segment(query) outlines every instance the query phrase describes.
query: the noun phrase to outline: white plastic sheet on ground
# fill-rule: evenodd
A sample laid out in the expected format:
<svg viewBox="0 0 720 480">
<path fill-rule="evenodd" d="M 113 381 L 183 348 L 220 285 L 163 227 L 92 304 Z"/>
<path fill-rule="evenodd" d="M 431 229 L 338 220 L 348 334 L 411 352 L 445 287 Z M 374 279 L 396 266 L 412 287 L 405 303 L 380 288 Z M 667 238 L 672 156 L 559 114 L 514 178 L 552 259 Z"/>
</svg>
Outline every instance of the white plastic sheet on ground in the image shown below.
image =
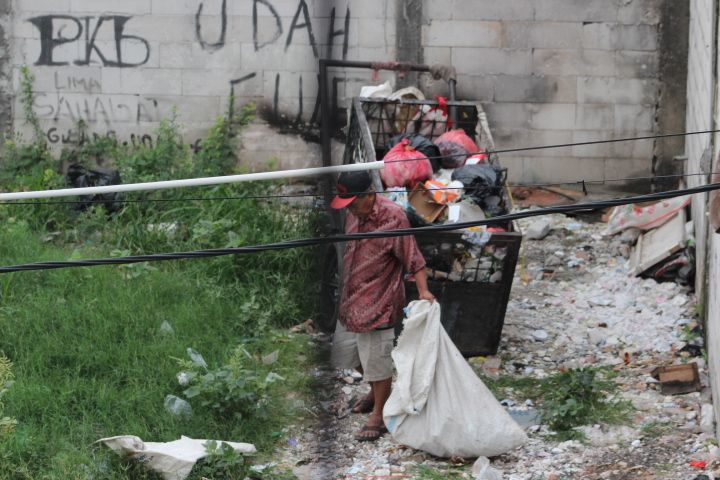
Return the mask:
<svg viewBox="0 0 720 480">
<path fill-rule="evenodd" d="M 383 411 L 384 421 L 393 437 L 398 442 L 440 457 L 458 456 L 462 457 L 497 456 L 520 446 L 528 440 L 522 429 L 510 416 L 478 377 L 457 349 L 440 323 L 440 305 L 436 302 L 416 301 L 409 304 L 402 334 L 392 355 L 397 371 L 397 381 Z"/>
<path fill-rule="evenodd" d="M 104 444 L 119 455 L 132 458 L 142 463 L 148 468 L 162 475 L 165 480 L 184 480 L 190 473 L 196 462 L 207 455 L 205 447 L 206 440 L 190 438 L 183 436 L 178 440 L 171 442 L 144 442 L 137 436 L 125 435 L 101 439 L 96 442 Z M 253 444 L 229 442 L 222 442 L 230 444 L 238 453 L 253 453 L 257 450 Z"/>
</svg>

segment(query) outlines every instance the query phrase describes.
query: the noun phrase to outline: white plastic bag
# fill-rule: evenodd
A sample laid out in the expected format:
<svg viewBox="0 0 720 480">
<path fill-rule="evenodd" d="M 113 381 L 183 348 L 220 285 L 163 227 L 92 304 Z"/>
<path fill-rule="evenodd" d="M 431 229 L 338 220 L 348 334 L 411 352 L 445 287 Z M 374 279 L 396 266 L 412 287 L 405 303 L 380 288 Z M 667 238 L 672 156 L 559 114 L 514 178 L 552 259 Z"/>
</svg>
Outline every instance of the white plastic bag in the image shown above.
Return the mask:
<svg viewBox="0 0 720 480">
<path fill-rule="evenodd" d="M 414 301 L 409 304 L 402 334 L 392 355 L 397 371 L 397 381 L 383 411 L 384 422 L 397 442 L 442 457 L 458 456 L 463 457 L 496 456 L 511 450 L 525 443 L 527 438 L 523 430 L 508 414 L 478 377 L 457 349 L 441 325 L 439 304 L 426 301 Z"/>
<path fill-rule="evenodd" d="M 178 440 L 171 442 L 143 442 L 138 436 L 124 435 L 100 439 L 95 443 L 102 443 L 119 455 L 130 457 L 142 463 L 148 468 L 162 475 L 165 480 L 184 480 L 190 473 L 196 462 L 207 455 L 205 444 L 208 440 L 194 439 L 183 436 Z M 224 442 L 228 444 L 239 453 L 256 453 L 255 445 L 246 443 Z"/>
<path fill-rule="evenodd" d="M 490 466 L 490 460 L 486 457 L 478 457 L 478 458 L 473 465 L 471 472 L 473 476 L 474 480 L 502 480 L 502 474 L 497 470 Z"/>
<path fill-rule="evenodd" d="M 389 97 L 392 93 L 392 88 L 389 81 L 387 81 L 380 85 L 363 86 L 360 91 L 359 96 L 365 98 L 376 98 L 383 99 Z"/>
</svg>

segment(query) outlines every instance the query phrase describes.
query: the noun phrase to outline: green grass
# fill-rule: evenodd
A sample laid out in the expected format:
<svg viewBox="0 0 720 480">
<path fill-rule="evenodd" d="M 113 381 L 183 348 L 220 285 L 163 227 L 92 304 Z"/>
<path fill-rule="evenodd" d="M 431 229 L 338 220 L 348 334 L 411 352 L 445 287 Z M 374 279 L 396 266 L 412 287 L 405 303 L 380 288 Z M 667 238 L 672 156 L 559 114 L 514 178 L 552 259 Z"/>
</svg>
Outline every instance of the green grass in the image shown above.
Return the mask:
<svg viewBox="0 0 720 480">
<path fill-rule="evenodd" d="M 469 475 L 463 472 L 469 470 L 470 467 L 461 467 L 435 468 L 427 466 L 419 466 L 414 470 L 415 478 L 419 480 L 457 480 L 470 478 Z"/>
<path fill-rule="evenodd" d="M 12 361 L 16 382 L 4 398 L 5 414 L 18 420 L 17 432 L 0 445 L 0 479 L 103 479 L 156 478 L 134 465 L 117 460 L 114 455 L 92 443 L 100 438 L 126 434 L 136 435 L 147 441 L 171 441 L 183 436 L 255 443 L 262 454 L 269 454 L 278 440 L 280 428 L 296 415 L 284 397 L 308 391 L 308 378 L 303 373 L 310 357 L 306 337 L 282 333 L 267 325 L 295 323 L 304 320 L 296 297 L 277 298 L 276 292 L 287 288 L 282 272 L 264 276 L 259 272 L 253 284 L 219 282 L 200 274 L 203 260 L 190 260 L 149 268 L 94 267 L 0 275 L 0 351 Z M 221 365 L 241 342 L 252 354 L 261 355 L 280 349 L 279 361 L 270 368 L 287 379 L 274 387 L 269 417 L 227 421 L 199 409 L 189 421 L 176 420 L 164 410 L 163 401 L 166 394 L 182 394 L 175 377 L 180 369 L 175 358 L 185 358 L 188 346 L 201 353 L 211 367 Z M 69 258 L 72 251 L 45 244 L 22 222 L 6 223 L 0 234 L 0 264 Z M 98 248 L 80 251 L 83 257 L 110 253 Z M 172 335 L 163 334 L 158 328 L 165 320 L 175 329 Z M 253 259 L 254 269 L 263 262 L 262 254 Z M 287 318 L 288 313 L 297 312 L 297 318 Z"/>
</svg>

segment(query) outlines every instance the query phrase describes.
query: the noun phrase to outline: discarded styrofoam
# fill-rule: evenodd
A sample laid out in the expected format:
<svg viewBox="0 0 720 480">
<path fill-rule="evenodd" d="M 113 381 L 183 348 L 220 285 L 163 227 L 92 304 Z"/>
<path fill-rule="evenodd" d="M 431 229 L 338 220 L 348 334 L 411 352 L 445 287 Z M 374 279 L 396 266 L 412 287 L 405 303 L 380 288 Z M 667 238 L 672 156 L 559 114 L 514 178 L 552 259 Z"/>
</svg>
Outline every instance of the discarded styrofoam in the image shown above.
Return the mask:
<svg viewBox="0 0 720 480">
<path fill-rule="evenodd" d="M 502 474 L 494 468 L 490 466 L 490 462 L 488 458 L 482 456 L 477 458 L 477 459 L 473 465 L 472 470 L 473 480 L 502 480 Z"/>
<path fill-rule="evenodd" d="M 165 480 L 184 480 L 190 473 L 196 462 L 207 455 L 205 444 L 208 440 L 190 438 L 183 436 L 178 440 L 171 442 L 145 442 L 137 436 L 125 435 L 100 439 L 96 443 L 102 443 L 119 455 L 132 458 L 142 463 L 148 468 L 162 475 Z M 254 444 L 230 442 L 222 442 L 229 444 L 237 453 L 256 453 Z"/>
<path fill-rule="evenodd" d="M 551 220 L 548 218 L 542 218 L 532 223 L 525 233 L 526 237 L 533 240 L 540 240 L 546 237 L 549 233 L 551 229 Z"/>
</svg>

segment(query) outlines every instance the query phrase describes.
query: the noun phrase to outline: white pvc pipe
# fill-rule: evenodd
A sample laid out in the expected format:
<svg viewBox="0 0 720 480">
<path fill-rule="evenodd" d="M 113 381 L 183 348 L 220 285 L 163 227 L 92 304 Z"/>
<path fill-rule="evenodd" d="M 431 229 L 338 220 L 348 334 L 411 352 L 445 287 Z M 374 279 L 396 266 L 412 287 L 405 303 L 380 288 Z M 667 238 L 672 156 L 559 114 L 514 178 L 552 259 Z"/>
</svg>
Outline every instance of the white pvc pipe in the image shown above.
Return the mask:
<svg viewBox="0 0 720 480">
<path fill-rule="evenodd" d="M 91 187 L 22 192 L 0 193 L 0 201 L 48 198 L 136 191 L 145 191 L 185 187 L 206 186 L 251 181 L 270 180 L 295 177 L 303 177 L 354 171 L 375 170 L 381 169 L 385 166 L 383 160 L 364 163 L 357 163 L 327 167 L 321 167 L 235 175 L 164 181 Z"/>
</svg>

